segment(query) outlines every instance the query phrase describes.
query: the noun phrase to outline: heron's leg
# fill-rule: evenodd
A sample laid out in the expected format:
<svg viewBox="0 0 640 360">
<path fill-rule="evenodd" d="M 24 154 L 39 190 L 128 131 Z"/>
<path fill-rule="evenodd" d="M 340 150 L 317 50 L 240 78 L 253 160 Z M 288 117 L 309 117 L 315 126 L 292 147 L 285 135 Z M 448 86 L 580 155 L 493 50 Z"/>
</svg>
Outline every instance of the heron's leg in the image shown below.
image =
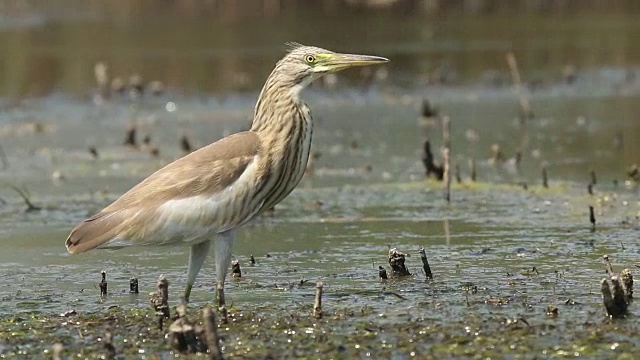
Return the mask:
<svg viewBox="0 0 640 360">
<path fill-rule="evenodd" d="M 224 288 L 224 284 L 228 269 L 229 269 L 231 260 L 231 254 L 233 242 L 235 238 L 235 230 L 230 230 L 220 234 L 215 240 L 214 250 L 215 252 L 216 280 L 216 292 L 218 305 L 221 315 L 222 323 L 227 323 L 227 310 L 225 305 Z"/>
<path fill-rule="evenodd" d="M 188 266 L 187 281 L 186 288 L 184 294 L 184 302 L 188 302 L 189 300 L 191 290 L 195 282 L 196 277 L 200 270 L 209 252 L 211 241 L 205 241 L 191 246 L 190 250 Z"/>
</svg>

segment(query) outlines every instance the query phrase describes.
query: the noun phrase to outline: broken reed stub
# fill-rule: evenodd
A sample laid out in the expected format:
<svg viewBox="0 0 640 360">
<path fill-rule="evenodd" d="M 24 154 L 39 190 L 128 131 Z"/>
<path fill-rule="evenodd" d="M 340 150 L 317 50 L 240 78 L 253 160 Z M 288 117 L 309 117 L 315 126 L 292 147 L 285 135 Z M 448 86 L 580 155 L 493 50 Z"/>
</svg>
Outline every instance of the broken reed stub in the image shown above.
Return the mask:
<svg viewBox="0 0 640 360">
<path fill-rule="evenodd" d="M 254 255 L 250 255 L 250 260 L 249 258 L 250 266 L 254 266 L 256 263 L 256 261 Z"/>
<path fill-rule="evenodd" d="M 103 296 L 107 295 L 108 287 L 108 285 L 106 279 L 106 270 L 103 270 L 101 273 L 102 278 L 100 284 L 99 282 L 100 293 L 101 291 L 101 296 Z"/>
<path fill-rule="evenodd" d="M 139 292 L 139 290 L 138 279 L 134 277 L 131 277 L 129 282 L 130 288 L 130 293 L 134 294 L 138 294 Z"/>
<path fill-rule="evenodd" d="M 217 332 L 216 318 L 215 313 L 208 305 L 203 310 L 203 318 L 205 329 L 205 333 L 206 343 L 208 348 L 209 354 L 209 358 L 212 360 L 224 360 L 219 342 L 219 336 Z"/>
<path fill-rule="evenodd" d="M 233 260 L 231 264 L 232 270 L 232 277 L 237 278 L 243 277 L 242 276 L 242 274 L 239 262 L 238 260 Z"/>
<path fill-rule="evenodd" d="M 425 173 L 427 178 L 433 178 L 439 181 L 443 179 L 444 173 L 444 166 L 436 163 L 434 156 L 431 150 L 431 145 L 429 140 L 424 141 L 424 151 L 421 159 L 423 164 L 425 168 Z"/>
<path fill-rule="evenodd" d="M 181 353 L 187 353 L 206 352 L 207 347 L 203 340 L 204 333 L 202 328 L 193 325 L 186 317 L 186 307 L 184 304 L 180 304 L 176 309 L 176 320 L 169 326 L 170 344 L 173 349 Z"/>
<path fill-rule="evenodd" d="M 634 282 L 632 273 L 630 269 L 625 269 L 621 271 L 619 276 L 621 279 L 625 289 L 625 293 L 627 300 L 627 302 L 630 302 L 633 297 L 633 284 Z"/>
<path fill-rule="evenodd" d="M 158 290 L 150 294 L 150 302 L 155 311 L 158 318 L 158 328 L 162 331 L 164 319 L 170 318 L 170 312 L 168 304 L 168 286 L 169 284 L 164 275 L 160 275 L 158 279 L 157 286 Z"/>
<path fill-rule="evenodd" d="M 477 178 L 476 163 L 474 159 L 469 159 L 469 163 L 470 179 L 471 182 L 476 182 Z"/>
<path fill-rule="evenodd" d="M 183 134 L 180 139 L 180 146 L 183 152 L 188 153 L 186 154 L 193 152 L 193 146 L 192 146 L 190 141 L 186 134 Z"/>
<path fill-rule="evenodd" d="M 433 275 L 428 261 L 424 247 L 420 247 L 419 251 L 423 265 L 423 268 L 427 279 L 431 280 L 433 279 Z"/>
<path fill-rule="evenodd" d="M 128 146 L 135 147 L 139 146 L 137 144 L 137 127 L 135 123 L 131 123 L 127 128 L 125 136 L 125 140 L 123 141 L 123 145 Z"/>
<path fill-rule="evenodd" d="M 593 206 L 589 206 L 589 217 L 591 225 L 591 231 L 594 232 L 596 228 L 596 220 L 595 216 L 594 207 Z"/>
<path fill-rule="evenodd" d="M 389 250 L 388 258 L 388 262 L 391 268 L 393 276 L 407 276 L 411 275 L 406 266 L 405 263 L 406 254 L 400 253 L 395 247 Z"/>
<path fill-rule="evenodd" d="M 52 347 L 52 359 L 55 360 L 62 360 L 62 352 L 64 351 L 64 347 L 63 344 L 59 343 L 55 343 Z"/>
<path fill-rule="evenodd" d="M 379 270 L 378 275 L 380 280 L 387 280 L 388 278 L 387 272 L 386 269 L 381 266 L 379 266 Z"/>
<path fill-rule="evenodd" d="M 323 283 L 319 281 L 316 284 L 316 290 L 314 304 L 313 313 L 313 317 L 317 319 L 323 318 L 322 317 L 322 301 Z"/>
<path fill-rule="evenodd" d="M 605 265 L 605 269 L 608 275 L 611 276 L 615 275 L 608 255 L 603 255 L 603 261 Z"/>
<path fill-rule="evenodd" d="M 450 194 L 451 180 L 450 154 L 450 150 L 448 147 L 443 150 L 444 165 L 443 180 L 443 192 L 444 198 L 449 204 L 451 196 Z"/>
<path fill-rule="evenodd" d="M 607 314 L 611 318 L 620 318 L 627 315 L 629 302 L 625 293 L 625 286 L 622 280 L 619 276 L 615 275 L 604 279 L 601 282 L 601 290 L 603 301 Z"/>
<path fill-rule="evenodd" d="M 112 360 L 116 358 L 116 350 L 114 345 L 113 344 L 112 334 L 110 332 L 106 332 L 103 339 L 102 340 L 105 351 L 106 352 L 103 358 L 104 359 L 108 360 Z"/>
</svg>

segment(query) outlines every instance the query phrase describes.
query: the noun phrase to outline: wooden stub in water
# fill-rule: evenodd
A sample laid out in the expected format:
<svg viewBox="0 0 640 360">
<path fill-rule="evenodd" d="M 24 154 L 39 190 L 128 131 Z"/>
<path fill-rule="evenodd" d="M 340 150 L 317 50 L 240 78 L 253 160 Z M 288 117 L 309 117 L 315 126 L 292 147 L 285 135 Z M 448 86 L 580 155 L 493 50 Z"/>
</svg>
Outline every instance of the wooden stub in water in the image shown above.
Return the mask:
<svg viewBox="0 0 640 360">
<path fill-rule="evenodd" d="M 209 350 L 209 358 L 212 360 L 224 360 L 222 353 L 219 342 L 219 337 L 217 331 L 216 319 L 215 312 L 210 309 L 207 305 L 203 310 L 203 319 L 205 328 L 206 340 L 207 345 Z"/>
<path fill-rule="evenodd" d="M 381 266 L 379 266 L 379 270 L 378 274 L 380 281 L 383 281 L 388 279 L 388 277 L 387 272 L 385 268 Z"/>
<path fill-rule="evenodd" d="M 158 279 L 157 286 L 158 290 L 155 292 L 150 294 L 150 302 L 155 311 L 158 318 L 158 327 L 161 331 L 163 329 L 163 325 L 164 319 L 170 319 L 170 310 L 168 304 L 168 286 L 169 284 L 164 275 L 160 275 Z"/>
<path fill-rule="evenodd" d="M 237 278 L 243 277 L 242 276 L 242 274 L 239 262 L 238 260 L 233 260 L 231 264 L 232 270 L 232 277 Z"/>
<path fill-rule="evenodd" d="M 433 153 L 431 149 L 431 144 L 429 140 L 426 140 L 423 145 L 424 147 L 424 151 L 421 159 L 423 164 L 425 168 L 425 173 L 427 178 L 433 178 L 437 180 L 443 180 L 444 167 L 436 163 Z"/>
<path fill-rule="evenodd" d="M 533 113 L 531 109 L 529 101 L 525 94 L 524 94 L 522 82 L 516 58 L 513 52 L 506 53 L 506 59 L 512 76 L 514 89 L 515 92 L 518 97 L 520 107 L 523 120 L 524 119 L 529 119 L 533 117 Z"/>
<path fill-rule="evenodd" d="M 173 349 L 181 353 L 187 353 L 206 352 L 207 348 L 203 341 L 203 337 L 204 333 L 201 327 L 193 325 L 186 317 L 186 306 L 183 304 L 179 304 L 176 310 L 176 319 L 169 327 L 170 342 Z"/>
<path fill-rule="evenodd" d="M 138 294 L 139 292 L 138 279 L 134 277 L 131 277 L 130 280 L 129 284 L 130 286 L 130 293 L 134 294 Z"/>
<path fill-rule="evenodd" d="M 626 316 L 628 312 L 628 302 L 625 295 L 624 285 L 620 277 L 615 275 L 601 280 L 601 291 L 604 305 L 608 316 L 612 318 L 618 318 Z"/>
<path fill-rule="evenodd" d="M 423 268 L 427 279 L 431 280 L 433 279 L 433 275 L 431 271 L 424 247 L 420 247 L 419 251 L 423 265 Z"/>
<path fill-rule="evenodd" d="M 106 270 L 103 270 L 101 273 L 102 278 L 100 284 L 99 282 L 100 293 L 101 291 L 101 296 L 106 296 L 108 291 L 108 284 L 106 278 Z"/>
<path fill-rule="evenodd" d="M 114 345 L 113 344 L 112 334 L 109 332 L 107 332 L 102 340 L 104 349 L 105 349 L 105 355 L 101 358 L 108 360 L 112 360 L 116 358 L 116 350 Z"/>
<path fill-rule="evenodd" d="M 389 249 L 388 262 L 392 271 L 392 276 L 407 276 L 411 275 L 407 268 L 405 264 L 405 260 L 406 254 L 401 253 L 395 248 Z"/>
<path fill-rule="evenodd" d="M 450 202 L 450 191 L 451 179 L 450 156 L 450 152 L 449 148 L 445 148 L 443 151 L 444 164 L 443 181 L 443 185 L 444 199 L 448 202 Z"/>
<path fill-rule="evenodd" d="M 316 284 L 316 290 L 314 304 L 313 313 L 313 317 L 317 319 L 323 318 L 322 317 L 322 301 L 323 283 L 319 281 Z"/>
<path fill-rule="evenodd" d="M 628 313 L 628 308 L 633 298 L 633 276 L 630 269 L 624 269 L 618 275 L 614 271 L 608 255 L 604 255 L 603 259 L 608 276 L 601 281 L 601 291 L 604 305 L 608 316 L 612 318 L 616 318 L 625 317 Z"/>
</svg>

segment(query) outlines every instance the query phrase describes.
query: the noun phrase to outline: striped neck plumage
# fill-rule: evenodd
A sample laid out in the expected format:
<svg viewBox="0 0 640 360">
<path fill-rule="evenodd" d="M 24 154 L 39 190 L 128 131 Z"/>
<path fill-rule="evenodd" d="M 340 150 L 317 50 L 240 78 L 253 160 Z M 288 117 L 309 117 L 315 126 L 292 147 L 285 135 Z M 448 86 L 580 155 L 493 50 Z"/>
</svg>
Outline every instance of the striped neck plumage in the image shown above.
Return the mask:
<svg viewBox="0 0 640 360">
<path fill-rule="evenodd" d="M 312 82 L 313 78 L 308 78 L 291 86 L 291 81 L 284 81 L 276 75 L 276 69 L 267 80 L 259 96 L 255 109 L 254 117 L 251 130 L 257 132 L 266 131 L 273 126 L 282 127 L 281 121 L 293 121 L 290 116 L 294 116 L 301 112 L 301 108 L 306 107 L 300 97 L 300 92 Z"/>
</svg>

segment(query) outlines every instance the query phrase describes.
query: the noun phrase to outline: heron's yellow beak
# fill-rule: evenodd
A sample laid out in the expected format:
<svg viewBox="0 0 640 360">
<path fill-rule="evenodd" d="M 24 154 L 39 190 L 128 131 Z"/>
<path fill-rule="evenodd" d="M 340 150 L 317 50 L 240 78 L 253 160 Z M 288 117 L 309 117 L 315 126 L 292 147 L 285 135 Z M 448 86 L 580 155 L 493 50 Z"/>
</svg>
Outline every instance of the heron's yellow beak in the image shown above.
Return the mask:
<svg viewBox="0 0 640 360">
<path fill-rule="evenodd" d="M 320 57 L 318 65 L 314 67 L 314 71 L 321 72 L 335 72 L 347 68 L 357 66 L 365 66 L 384 63 L 388 62 L 389 60 L 382 57 L 366 55 L 348 54 L 333 53 L 331 54 L 324 54 Z"/>
</svg>

